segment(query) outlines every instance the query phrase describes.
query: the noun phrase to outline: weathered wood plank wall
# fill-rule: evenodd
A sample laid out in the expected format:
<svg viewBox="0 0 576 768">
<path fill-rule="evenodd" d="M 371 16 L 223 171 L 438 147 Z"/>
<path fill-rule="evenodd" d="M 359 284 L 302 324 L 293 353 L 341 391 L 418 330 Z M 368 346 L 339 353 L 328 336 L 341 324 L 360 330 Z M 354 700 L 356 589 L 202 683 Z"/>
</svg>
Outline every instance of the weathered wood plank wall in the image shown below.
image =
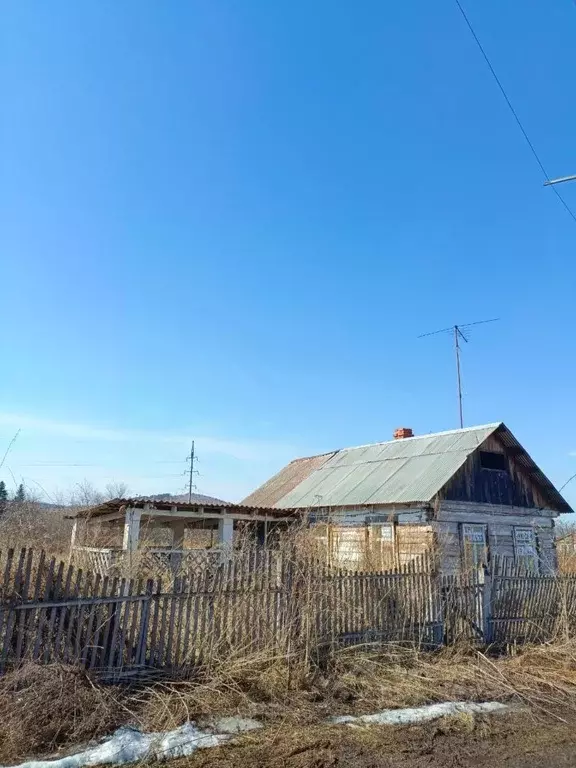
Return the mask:
<svg viewBox="0 0 576 768">
<path fill-rule="evenodd" d="M 479 450 L 470 455 L 464 464 L 444 489 L 444 498 L 450 500 L 468 501 L 487 504 L 522 507 L 534 510 L 547 507 L 547 503 L 538 486 L 526 470 L 509 454 L 496 436 L 491 436 L 481 445 Z M 482 451 L 501 454 L 506 457 L 506 471 L 483 468 L 481 457 Z"/>
</svg>

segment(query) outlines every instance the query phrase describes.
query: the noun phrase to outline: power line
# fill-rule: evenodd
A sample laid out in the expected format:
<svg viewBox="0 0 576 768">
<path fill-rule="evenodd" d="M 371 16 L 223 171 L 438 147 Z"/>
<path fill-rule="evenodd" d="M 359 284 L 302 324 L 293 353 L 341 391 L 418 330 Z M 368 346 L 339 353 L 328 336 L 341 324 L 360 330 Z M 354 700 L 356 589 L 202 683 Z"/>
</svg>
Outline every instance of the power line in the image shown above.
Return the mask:
<svg viewBox="0 0 576 768">
<path fill-rule="evenodd" d="M 38 461 L 40 462 L 28 463 L 29 464 L 19 463 L 17 466 L 21 468 L 40 467 L 45 468 L 67 468 L 72 467 L 95 468 L 105 468 L 108 466 L 103 463 L 99 464 L 91 463 L 70 463 L 54 461 Z M 162 461 L 142 462 L 141 466 L 156 465 L 181 464 L 186 463 L 186 460 L 181 460 L 177 461 Z"/>
<path fill-rule="evenodd" d="M 491 62 L 482 44 L 475 31 L 473 26 L 462 5 L 460 0 L 454 0 L 469 29 L 504 99 L 535 159 L 544 175 L 546 182 L 550 178 L 540 157 L 525 128 Z M 551 188 L 576 224 L 576 215 L 553 184 Z"/>
<path fill-rule="evenodd" d="M 559 492 L 563 492 L 562 491 L 572 480 L 576 479 L 576 473 L 575 473 L 559 488 Z M 576 0 L 575 0 L 575 4 L 576 2 Z"/>
</svg>

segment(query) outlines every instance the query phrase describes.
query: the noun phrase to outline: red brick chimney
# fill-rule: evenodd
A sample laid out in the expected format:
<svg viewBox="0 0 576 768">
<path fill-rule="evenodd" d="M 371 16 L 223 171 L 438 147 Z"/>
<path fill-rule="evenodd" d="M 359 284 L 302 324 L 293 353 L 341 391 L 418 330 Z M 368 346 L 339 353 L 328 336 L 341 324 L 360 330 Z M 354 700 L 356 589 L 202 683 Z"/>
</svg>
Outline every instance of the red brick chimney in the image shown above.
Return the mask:
<svg viewBox="0 0 576 768">
<path fill-rule="evenodd" d="M 393 435 L 395 440 L 408 438 L 413 437 L 413 432 L 411 428 L 401 427 L 395 430 Z"/>
</svg>

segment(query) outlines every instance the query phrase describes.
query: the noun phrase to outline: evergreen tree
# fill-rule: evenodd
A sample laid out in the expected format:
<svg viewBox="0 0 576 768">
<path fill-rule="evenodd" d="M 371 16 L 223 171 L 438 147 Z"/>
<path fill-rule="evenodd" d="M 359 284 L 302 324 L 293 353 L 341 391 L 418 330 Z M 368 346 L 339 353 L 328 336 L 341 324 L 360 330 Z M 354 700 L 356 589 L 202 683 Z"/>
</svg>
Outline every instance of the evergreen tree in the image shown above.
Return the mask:
<svg viewBox="0 0 576 768">
<path fill-rule="evenodd" d="M 4 512 L 7 507 L 8 493 L 6 487 L 5 481 L 0 481 L 0 514 Z"/>
<path fill-rule="evenodd" d="M 24 502 L 26 498 L 25 489 L 24 490 L 24 485 L 21 483 L 18 487 L 17 491 L 14 497 L 14 501 L 17 502 Z"/>
</svg>

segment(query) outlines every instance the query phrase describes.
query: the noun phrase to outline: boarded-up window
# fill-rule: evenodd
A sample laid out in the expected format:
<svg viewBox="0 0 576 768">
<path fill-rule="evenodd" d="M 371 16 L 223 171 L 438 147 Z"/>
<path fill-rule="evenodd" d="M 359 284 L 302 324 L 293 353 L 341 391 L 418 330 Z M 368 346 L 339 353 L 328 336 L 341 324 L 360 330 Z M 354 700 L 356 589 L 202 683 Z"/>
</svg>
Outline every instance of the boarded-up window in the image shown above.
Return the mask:
<svg viewBox="0 0 576 768">
<path fill-rule="evenodd" d="M 332 547 L 333 556 L 336 563 L 345 568 L 356 570 L 360 569 L 363 563 L 366 544 L 366 526 L 356 527 L 334 526 L 331 531 Z"/>
<path fill-rule="evenodd" d="M 390 522 L 372 522 L 365 525 L 342 525 L 332 524 L 316 525 L 312 527 L 312 539 L 316 545 L 318 554 L 328 558 L 328 562 L 346 569 L 364 571 L 375 571 L 394 568 L 398 565 L 402 565 L 431 550 L 433 545 L 433 532 L 430 525 L 400 525 Z"/>
<path fill-rule="evenodd" d="M 433 545 L 433 534 L 431 526 L 424 525 L 400 524 L 396 526 L 397 547 L 398 561 L 400 565 L 410 562 L 416 558 L 431 550 Z"/>
<path fill-rule="evenodd" d="M 474 568 L 487 563 L 488 550 L 487 545 L 486 526 L 479 524 L 462 524 L 462 537 L 463 559 L 464 565 L 466 569 Z"/>
<path fill-rule="evenodd" d="M 533 572 L 538 570 L 538 557 L 536 537 L 534 529 L 529 527 L 520 527 L 516 526 L 514 529 L 514 550 L 516 562 L 520 563 Z"/>
<path fill-rule="evenodd" d="M 391 523 L 384 523 L 380 524 L 370 524 L 368 527 L 368 545 L 366 551 L 365 567 L 371 570 L 389 569 L 394 567 L 396 563 L 395 554 L 395 526 Z"/>
</svg>

